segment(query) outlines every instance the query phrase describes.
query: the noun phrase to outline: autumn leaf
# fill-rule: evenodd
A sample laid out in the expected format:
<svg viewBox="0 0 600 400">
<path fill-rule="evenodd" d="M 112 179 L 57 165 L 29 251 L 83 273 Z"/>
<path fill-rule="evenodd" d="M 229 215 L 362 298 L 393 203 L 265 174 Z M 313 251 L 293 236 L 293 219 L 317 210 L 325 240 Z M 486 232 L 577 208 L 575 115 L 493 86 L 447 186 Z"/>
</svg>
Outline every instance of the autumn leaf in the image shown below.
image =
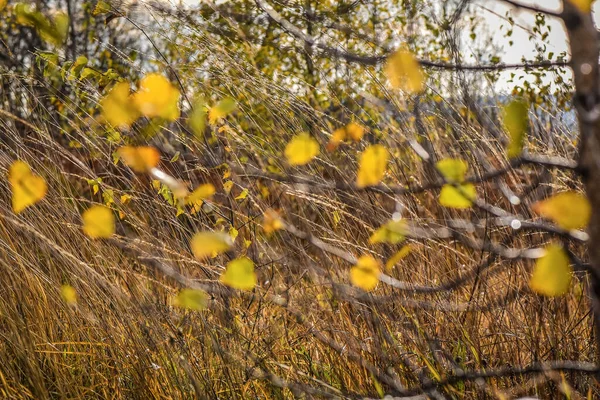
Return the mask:
<svg viewBox="0 0 600 400">
<path fill-rule="evenodd" d="M 254 268 L 254 263 L 248 257 L 242 257 L 231 261 L 227 264 L 225 272 L 220 276 L 220 281 L 224 284 L 235 289 L 246 290 L 251 290 L 256 286 L 257 278 Z"/>
<path fill-rule="evenodd" d="M 503 113 L 504 115 L 504 124 L 509 134 L 509 143 L 507 149 L 507 154 L 509 158 L 514 158 L 521 155 L 525 142 L 528 124 L 528 105 L 524 100 L 518 99 L 520 100 L 514 100 L 504 107 Z"/>
<path fill-rule="evenodd" d="M 402 242 L 405 238 L 407 230 L 407 223 L 403 220 L 397 220 L 399 221 L 390 220 L 375 231 L 371 236 L 369 240 L 370 244 L 383 243 L 396 244 Z"/>
<path fill-rule="evenodd" d="M 591 12 L 592 8 L 592 5 L 595 0 L 569 0 L 571 3 L 583 13 L 587 13 Z"/>
<path fill-rule="evenodd" d="M 61 297 L 65 303 L 72 305 L 77 303 L 77 292 L 72 286 L 64 284 L 66 285 L 62 285 L 60 291 Z"/>
<path fill-rule="evenodd" d="M 192 193 L 187 196 L 186 201 L 187 204 L 195 204 L 207 199 L 209 199 L 214 195 L 215 191 L 215 187 L 211 184 L 202 184 L 197 187 Z"/>
<path fill-rule="evenodd" d="M 160 154 L 156 148 L 145 146 L 136 147 L 130 146 L 123 146 L 116 151 L 124 163 L 138 173 L 144 173 L 157 166 L 160 160 Z"/>
<path fill-rule="evenodd" d="M 389 258 L 385 265 L 385 270 L 389 272 L 390 271 L 391 271 L 394 266 L 408 255 L 412 249 L 410 245 L 406 245 L 402 247 L 402 248 Z"/>
<path fill-rule="evenodd" d="M 562 247 L 556 244 L 547 246 L 545 255 L 537 260 L 529 285 L 537 293 L 551 297 L 566 294 L 569 288 L 571 280 L 571 269 L 569 265 L 569 259 L 566 253 Z"/>
<path fill-rule="evenodd" d="M 346 139 L 347 132 L 345 127 L 337 129 L 332 133 L 330 140 L 327 145 L 327 151 L 331 152 L 335 150 L 339 145 L 341 143 Z"/>
<path fill-rule="evenodd" d="M 448 158 L 440 160 L 436 163 L 436 167 L 448 182 L 453 183 L 459 183 L 464 181 L 466 173 L 468 169 L 468 165 L 466 161 L 459 159 Z"/>
<path fill-rule="evenodd" d="M 203 97 L 197 99 L 195 103 L 191 113 L 189 117 L 188 123 L 193 132 L 195 136 L 199 138 L 203 137 L 206 125 L 207 118 L 207 114 L 205 101 Z"/>
<path fill-rule="evenodd" d="M 201 290 L 191 289 L 182 289 L 178 294 L 174 301 L 175 306 L 187 309 L 194 310 L 198 311 L 206 309 L 208 302 L 208 297 L 207 293 Z"/>
<path fill-rule="evenodd" d="M 287 160 L 290 165 L 305 165 L 315 158 L 319 153 L 319 143 L 307 133 L 302 133 L 293 137 L 291 141 L 286 146 L 284 154 Z"/>
<path fill-rule="evenodd" d="M 404 49 L 400 49 L 388 58 L 385 68 L 385 72 L 389 81 L 393 88 L 405 90 L 414 93 L 424 91 L 425 75 L 418 61 L 412 53 Z"/>
<path fill-rule="evenodd" d="M 108 208 L 102 205 L 95 205 L 85 211 L 82 215 L 84 233 L 89 237 L 93 239 L 102 238 L 109 238 L 114 234 L 116 229 L 115 224 L 115 218 L 112 211 Z"/>
<path fill-rule="evenodd" d="M 378 285 L 381 268 L 380 262 L 368 255 L 363 255 L 358 260 L 356 265 L 351 268 L 350 273 L 350 279 L 352 284 L 366 291 L 371 291 Z"/>
<path fill-rule="evenodd" d="M 274 210 L 270 209 L 264 213 L 262 226 L 265 233 L 270 234 L 284 228 L 283 222 L 277 213 Z"/>
<path fill-rule="evenodd" d="M 9 169 L 8 179 L 12 190 L 12 208 L 15 213 L 19 213 L 43 199 L 47 192 L 47 184 L 43 178 L 32 173 L 29 165 L 22 161 L 18 160 L 13 162 Z"/>
<path fill-rule="evenodd" d="M 223 99 L 209 110 L 208 115 L 209 122 L 214 125 L 218 120 L 224 118 L 235 110 L 237 106 L 236 101 L 232 98 L 228 97 Z"/>
<path fill-rule="evenodd" d="M 116 84 L 108 94 L 101 100 L 99 104 L 102 111 L 102 115 L 107 122 L 115 127 L 122 128 L 127 128 L 140 117 L 140 112 L 132 102 L 130 92 L 130 86 L 128 82 L 121 82 Z"/>
<path fill-rule="evenodd" d="M 204 232 L 199 232 L 194 235 L 190 243 L 192 251 L 195 257 L 200 260 L 215 256 L 226 251 L 231 247 L 232 243 L 231 237 L 225 233 L 221 232 L 210 232 L 206 231 Z"/>
<path fill-rule="evenodd" d="M 591 205 L 585 196 L 579 193 L 571 191 L 567 191 L 555 195 L 550 198 L 535 203 L 532 207 L 533 211 L 540 215 L 553 221 L 561 228 L 568 230 L 584 228 L 588 224 L 591 214 Z"/>
<path fill-rule="evenodd" d="M 160 117 L 170 121 L 174 121 L 179 117 L 180 113 L 178 102 L 179 102 L 180 92 L 171 83 L 168 79 L 161 75 L 153 73 L 147 75 L 140 81 L 138 91 L 132 96 L 133 102 L 142 115 L 150 118 L 155 117 Z"/>
<path fill-rule="evenodd" d="M 445 184 L 440 191 L 439 201 L 442 206 L 459 209 L 471 208 L 473 200 L 477 197 L 476 188 L 473 184 L 461 184 L 456 187 L 450 184 Z"/>
<path fill-rule="evenodd" d="M 379 184 L 383 178 L 387 167 L 389 154 L 386 148 L 381 145 L 371 145 L 365 149 L 360 158 L 356 184 L 360 188 Z"/>
</svg>

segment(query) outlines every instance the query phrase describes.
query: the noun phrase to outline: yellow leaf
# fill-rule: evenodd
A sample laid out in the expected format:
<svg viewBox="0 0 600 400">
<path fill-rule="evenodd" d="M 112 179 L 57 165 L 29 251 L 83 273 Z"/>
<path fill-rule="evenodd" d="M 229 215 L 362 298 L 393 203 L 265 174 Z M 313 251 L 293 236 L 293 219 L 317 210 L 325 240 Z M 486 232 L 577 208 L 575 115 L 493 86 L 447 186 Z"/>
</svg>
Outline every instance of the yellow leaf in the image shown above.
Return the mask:
<svg viewBox="0 0 600 400">
<path fill-rule="evenodd" d="M 380 262 L 368 255 L 363 255 L 358 260 L 357 264 L 351 268 L 350 275 L 350 279 L 353 285 L 358 287 L 366 291 L 372 291 L 376 286 L 379 281 L 379 277 L 381 269 Z"/>
<path fill-rule="evenodd" d="M 76 290 L 71 286 L 66 284 L 61 286 L 60 293 L 63 300 L 64 301 L 68 304 L 76 304 L 77 302 L 77 295 Z"/>
<path fill-rule="evenodd" d="M 229 180 L 223 183 L 223 185 L 224 191 L 228 194 L 229 194 L 233 186 L 233 181 Z"/>
<path fill-rule="evenodd" d="M 336 130 L 335 130 L 332 135 L 327 145 L 327 151 L 331 152 L 335 150 L 339 145 L 342 142 L 346 139 L 346 129 L 344 128 L 340 128 Z"/>
<path fill-rule="evenodd" d="M 304 165 L 308 163 L 319 154 L 319 143 L 307 133 L 303 133 L 293 137 L 291 141 L 287 145 L 285 149 L 285 156 L 290 165 Z"/>
<path fill-rule="evenodd" d="M 524 147 L 528 123 L 528 105 L 524 100 L 518 99 L 520 100 L 514 100 L 504 107 L 503 111 L 504 117 L 504 124 L 509 134 L 509 142 L 507 150 L 507 154 L 509 158 L 514 158 L 520 156 Z"/>
<path fill-rule="evenodd" d="M 412 93 L 421 92 L 424 88 L 425 75 L 418 61 L 411 52 L 401 49 L 388 58 L 385 68 L 385 72 L 389 81 L 393 88 L 405 90 Z"/>
<path fill-rule="evenodd" d="M 468 166 L 467 162 L 461 159 L 456 159 L 448 158 L 439 161 L 436 163 L 436 167 L 448 182 L 453 183 L 459 183 L 464 181 Z"/>
<path fill-rule="evenodd" d="M 10 166 L 8 178 L 12 188 L 12 208 L 15 213 L 19 213 L 43 199 L 47 192 L 47 184 L 43 178 L 32 173 L 29 166 L 23 161 L 17 160 Z"/>
<path fill-rule="evenodd" d="M 229 235 L 231 238 L 234 243 L 236 239 L 239 234 L 239 232 L 235 227 L 231 226 L 229 230 Z"/>
<path fill-rule="evenodd" d="M 583 13 L 587 13 L 591 12 L 592 8 L 592 5 L 595 0 L 568 0 Z"/>
<path fill-rule="evenodd" d="M 565 294 L 569 288 L 571 280 L 571 269 L 569 265 L 569 259 L 566 253 L 560 245 L 549 245 L 546 249 L 546 254 L 537 261 L 529 285 L 536 292 L 548 296 L 557 296 Z"/>
<path fill-rule="evenodd" d="M 147 172 L 151 169 L 157 166 L 160 160 L 160 154 L 156 148 L 144 146 L 137 147 L 129 146 L 124 146 L 116 150 L 124 163 L 135 171 L 140 173 Z"/>
<path fill-rule="evenodd" d="M 391 257 L 388 260 L 385 265 L 385 268 L 387 272 L 391 271 L 394 266 L 409 254 L 411 250 L 411 246 L 409 245 L 405 245 L 397 252 Z"/>
<path fill-rule="evenodd" d="M 356 185 L 360 188 L 379 184 L 383 178 L 386 170 L 389 156 L 387 149 L 381 145 L 371 145 L 363 152 L 360 159 Z"/>
<path fill-rule="evenodd" d="M 124 128 L 128 128 L 133 122 L 139 118 L 140 114 L 138 110 L 131 100 L 130 91 L 130 86 L 128 82 L 121 82 L 116 84 L 108 94 L 99 103 L 102 111 L 102 115 L 107 122 L 115 127 Z"/>
<path fill-rule="evenodd" d="M 364 135 L 365 131 L 365 128 L 361 125 L 354 122 L 350 122 L 345 128 L 347 135 L 352 139 L 357 142 L 361 140 Z"/>
<path fill-rule="evenodd" d="M 264 213 L 262 226 L 265 233 L 270 234 L 283 228 L 283 223 L 278 214 L 274 210 L 270 209 Z"/>
<path fill-rule="evenodd" d="M 126 205 L 131 201 L 132 197 L 132 196 L 128 194 L 124 194 L 120 197 L 120 201 L 122 205 Z"/>
<path fill-rule="evenodd" d="M 0 11 L 1 11 L 6 7 L 8 0 L 0 0 Z"/>
<path fill-rule="evenodd" d="M 195 189 L 192 193 L 187 196 L 186 201 L 187 204 L 195 204 L 207 199 L 209 199 L 214 195 L 215 191 L 215 187 L 211 184 L 202 184 Z"/>
<path fill-rule="evenodd" d="M 372 234 L 369 240 L 370 244 L 383 243 L 396 244 L 402 242 L 405 238 L 407 227 L 406 222 L 403 220 L 393 221 L 395 220 L 391 220 L 384 224 Z"/>
<path fill-rule="evenodd" d="M 209 111 L 208 116 L 210 124 L 214 124 L 220 119 L 225 117 L 235 110 L 236 106 L 236 101 L 229 97 L 222 100 L 216 105 L 212 107 Z"/>
<path fill-rule="evenodd" d="M 115 233 L 115 219 L 113 213 L 108 207 L 97 205 L 88 209 L 82 214 L 83 226 L 83 230 L 86 235 L 93 239 L 100 238 L 108 238 Z"/>
<path fill-rule="evenodd" d="M 194 255 L 197 259 L 202 260 L 212 256 L 215 256 L 228 250 L 232 246 L 232 241 L 230 236 L 222 232 L 199 232 L 194 235 L 191 241 L 191 248 Z"/>
<path fill-rule="evenodd" d="M 222 283 L 235 289 L 246 290 L 251 290 L 256 286 L 257 278 L 252 260 L 246 257 L 242 257 L 228 262 L 225 272 L 221 275 L 220 280 Z"/>
<path fill-rule="evenodd" d="M 174 301 L 175 306 L 192 310 L 203 310 L 207 307 L 208 303 L 208 297 L 207 293 L 201 290 L 191 289 L 182 289 L 178 294 Z"/>
<path fill-rule="evenodd" d="M 461 184 L 458 188 L 448 184 L 447 184 L 442 187 L 439 198 L 439 203 L 443 206 L 451 208 L 462 209 L 470 208 L 472 206 L 472 202 L 476 197 L 476 187 L 472 184 Z"/>
<path fill-rule="evenodd" d="M 143 115 L 150 118 L 155 117 L 160 117 L 170 121 L 176 120 L 180 114 L 178 103 L 179 101 L 180 93 L 171 83 L 168 79 L 161 75 L 153 73 L 145 76 L 140 82 L 138 91 L 133 96 L 133 102 L 141 113 Z"/>
<path fill-rule="evenodd" d="M 546 218 L 553 220 L 559 226 L 564 229 L 568 230 L 584 228 L 588 224 L 591 214 L 591 207 L 589 202 L 585 196 L 577 192 L 569 191 L 560 193 L 542 201 L 535 203 L 532 207 L 533 211 Z"/>
</svg>

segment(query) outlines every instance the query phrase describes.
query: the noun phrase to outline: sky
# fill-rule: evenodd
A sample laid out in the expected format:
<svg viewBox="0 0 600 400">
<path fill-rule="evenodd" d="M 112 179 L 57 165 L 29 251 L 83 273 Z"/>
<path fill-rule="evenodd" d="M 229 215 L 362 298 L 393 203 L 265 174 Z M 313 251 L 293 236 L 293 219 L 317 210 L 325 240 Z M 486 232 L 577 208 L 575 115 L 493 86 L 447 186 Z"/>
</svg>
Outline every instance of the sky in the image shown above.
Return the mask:
<svg viewBox="0 0 600 400">
<path fill-rule="evenodd" d="M 500 0 L 475 0 L 476 13 L 480 19 L 480 28 L 482 33 L 486 32 L 495 34 L 494 41 L 501 49 L 499 56 L 503 63 L 519 63 L 523 57 L 530 59 L 535 58 L 535 43 L 529 40 L 530 33 L 535 21 L 535 14 L 529 11 L 516 9 Z M 563 25 L 558 19 L 548 18 L 547 21 L 552 27 L 547 44 L 547 52 L 553 52 L 557 54 L 569 50 Z M 561 0 L 518 0 L 523 4 L 536 5 L 542 8 L 557 11 L 561 8 Z M 508 24 L 504 17 L 508 11 L 520 27 L 515 27 L 511 38 L 509 39 L 502 35 Z M 511 71 L 502 73 L 497 88 L 501 91 L 508 91 L 513 87 L 509 82 Z M 596 1 L 593 8 L 597 25 L 600 20 L 600 1 Z M 193 5 L 198 4 L 201 0 L 182 0 L 186 4 Z M 508 46 L 511 39 L 515 42 L 512 46 Z M 465 32 L 466 36 L 471 32 Z"/>
</svg>

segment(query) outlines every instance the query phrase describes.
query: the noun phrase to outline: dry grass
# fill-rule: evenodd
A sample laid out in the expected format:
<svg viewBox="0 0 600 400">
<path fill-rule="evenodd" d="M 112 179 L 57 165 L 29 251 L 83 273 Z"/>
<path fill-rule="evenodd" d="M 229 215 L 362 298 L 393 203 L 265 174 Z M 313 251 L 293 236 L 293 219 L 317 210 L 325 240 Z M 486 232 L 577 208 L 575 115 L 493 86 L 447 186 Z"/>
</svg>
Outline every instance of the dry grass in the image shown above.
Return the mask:
<svg viewBox="0 0 600 400">
<path fill-rule="evenodd" d="M 369 252 L 385 261 L 398 247 L 368 244 L 369 234 L 402 205 L 404 216 L 419 226 L 463 217 L 477 226 L 469 235 L 518 248 L 539 247 L 550 239 L 545 234 L 496 226 L 493 219 L 478 211 L 449 211 L 437 205 L 436 192 L 396 197 L 372 192 L 333 191 L 250 177 L 239 172 L 249 164 L 330 181 L 353 183 L 357 152 L 365 144 L 346 146 L 297 171 L 286 166 L 281 156 L 285 142 L 297 131 L 309 129 L 326 145 L 326 134 L 343 118 L 309 105 L 307 97 L 292 95 L 285 87 L 239 61 L 207 36 L 194 31 L 178 51 L 191 43 L 212 48 L 212 71 L 197 71 L 193 63 L 177 68 L 182 80 L 219 98 L 227 94 L 240 99 L 240 110 L 213 142 L 203 143 L 187 135 L 185 125 L 173 124 L 148 141 L 162 150 L 163 167 L 192 186 L 209 181 L 218 187 L 213 210 L 181 214 L 152 187 L 150 180 L 111 162 L 116 145 L 109 143 L 96 115 L 71 103 L 61 115 L 47 109 L 43 98 L 29 97 L 30 109 L 17 108 L 0 115 L 0 172 L 3 177 L 11 161 L 22 158 L 49 182 L 50 191 L 43 202 L 17 216 L 10 210 L 10 192 L 6 178 L 0 182 L 0 398 L 262 398 L 379 396 L 378 391 L 391 392 L 390 384 L 380 381 L 383 374 L 408 387 L 451 375 L 456 369 L 481 370 L 551 360 L 593 361 L 594 351 L 585 276 L 578 277 L 568 295 L 555 299 L 538 298 L 526 289 L 531 262 L 490 259 L 491 267 L 455 290 L 421 295 L 380 284 L 371 297 L 352 291 L 348 284 L 349 263 L 285 231 L 267 237 L 260 226 L 262 212 L 277 208 L 289 223 L 354 256 Z M 474 174 L 503 165 L 503 144 L 497 139 L 498 123 L 494 114 L 465 119 L 460 102 L 447 102 L 425 113 L 424 128 L 439 158 L 460 157 L 468 160 Z M 453 240 L 411 239 L 412 253 L 389 273 L 398 280 L 425 285 L 438 285 L 464 275 L 490 256 Z M 454 398 L 495 398 L 498 393 L 558 398 L 567 381 L 572 387 L 572 399 L 594 387 L 589 379 L 576 373 L 550 373 L 449 385 L 440 389 Z M 495 182 L 479 185 L 481 199 L 529 219 L 528 206 L 549 193 L 576 185 L 569 173 L 526 167 L 508 174 L 503 184 L 522 199 L 522 205 L 512 206 Z M 415 122 L 407 112 L 404 119 L 374 118 L 370 140 L 385 143 L 395 154 L 386 183 L 393 186 L 427 181 L 423 164 L 410 150 L 405 141 L 415 135 Z M 93 241 L 81 233 L 80 213 L 92 203 L 100 202 L 112 189 L 116 208 L 124 213 L 114 240 Z M 202 263 L 194 259 L 187 245 L 195 231 L 231 228 L 240 231 L 233 252 Z M 229 258 L 245 253 L 256 263 L 260 282 L 252 296 L 222 289 L 217 280 Z M 171 306 L 182 281 L 164 275 L 170 267 L 191 281 L 215 289 L 207 311 L 191 312 Z M 575 149 L 550 111 L 543 114 L 553 129 L 537 128 L 543 140 L 530 146 L 536 152 L 572 157 Z M 223 188 L 223 162 L 236 168 L 233 191 L 227 195 Z M 65 304 L 59 293 L 63 283 L 76 288 L 79 299 L 75 306 Z M 9 73 L 2 78 L 27 93 L 26 81 Z M 102 177 L 99 193 L 94 194 L 87 180 Z M 209 83 L 196 84 L 198 75 L 217 72 Z M 117 199 L 128 193 L 133 201 L 123 206 Z M 234 199 L 245 188 L 251 193 L 245 200 Z M 89 88 L 73 83 L 75 89 L 99 95 Z M 365 104 L 364 115 L 382 110 Z M 82 148 L 69 148 L 69 141 L 81 142 Z M 168 162 L 177 150 L 182 154 L 178 161 Z M 13 118 L 14 111 L 28 119 Z"/>
</svg>

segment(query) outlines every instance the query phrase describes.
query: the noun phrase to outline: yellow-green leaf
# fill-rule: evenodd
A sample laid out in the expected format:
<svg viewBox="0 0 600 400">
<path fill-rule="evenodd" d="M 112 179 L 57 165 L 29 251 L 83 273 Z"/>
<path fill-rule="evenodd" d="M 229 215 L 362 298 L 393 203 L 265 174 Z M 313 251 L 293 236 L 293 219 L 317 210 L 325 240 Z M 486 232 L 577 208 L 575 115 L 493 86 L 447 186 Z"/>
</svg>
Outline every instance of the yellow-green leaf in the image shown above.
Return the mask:
<svg viewBox="0 0 600 400">
<path fill-rule="evenodd" d="M 562 247 L 558 245 L 551 245 L 546 248 L 546 252 L 544 256 L 537 260 L 531 279 L 529 283 L 531 288 L 536 292 L 548 296 L 559 296 L 565 294 L 569 288 L 571 280 L 571 269 L 569 265 L 569 260 L 568 256 Z"/>
<path fill-rule="evenodd" d="M 246 290 L 251 290 L 256 286 L 257 278 L 254 268 L 254 263 L 248 257 L 242 257 L 228 262 L 225 272 L 221 275 L 220 280 L 222 283 L 235 289 Z"/>
<path fill-rule="evenodd" d="M 407 230 L 407 226 L 405 220 L 399 220 L 397 221 L 391 220 L 384 224 L 372 234 L 369 240 L 370 243 L 374 244 L 379 243 L 383 243 L 396 244 L 402 242 L 405 238 Z"/>
<path fill-rule="evenodd" d="M 135 105 L 142 115 L 150 118 L 155 117 L 160 117 L 170 121 L 176 120 L 180 114 L 179 105 L 178 105 L 180 94 L 179 90 L 173 86 L 169 80 L 162 75 L 153 73 L 145 76 L 140 82 L 138 91 L 134 94 L 132 98 Z"/>
<path fill-rule="evenodd" d="M 440 204 L 446 207 L 460 209 L 470 208 L 472 206 L 472 202 L 477 197 L 476 188 L 473 184 L 463 184 L 458 186 L 458 188 L 446 183 L 441 189 L 439 199 Z"/>
<path fill-rule="evenodd" d="M 147 172 L 151 169 L 157 166 L 160 160 L 160 154 L 157 149 L 153 147 L 143 146 L 136 147 L 130 146 L 123 146 L 116 151 L 124 163 L 135 171 L 140 173 Z"/>
<path fill-rule="evenodd" d="M 504 107 L 504 124 L 509 134 L 509 143 L 507 149 L 507 154 L 509 158 L 519 157 L 522 152 L 525 142 L 528 124 L 528 104 L 523 100 L 520 99 L 512 101 Z"/>
<path fill-rule="evenodd" d="M 99 103 L 102 111 L 102 115 L 107 122 L 115 127 L 122 128 L 130 128 L 128 127 L 141 116 L 138 110 L 131 100 L 130 87 L 129 83 L 125 82 L 121 82 L 116 84 L 106 96 Z"/>
<path fill-rule="evenodd" d="M 372 291 L 377 285 L 381 271 L 381 266 L 379 261 L 368 255 L 363 255 L 358 260 L 356 265 L 351 268 L 350 273 L 350 279 L 352 284 L 366 291 Z"/>
<path fill-rule="evenodd" d="M 448 182 L 453 183 L 459 183 L 464 181 L 468 166 L 467 162 L 461 159 L 456 159 L 448 158 L 439 161 L 436 163 L 436 167 Z"/>
<path fill-rule="evenodd" d="M 228 97 L 223 99 L 216 105 L 211 108 L 208 113 L 208 118 L 210 123 L 214 124 L 220 119 L 225 117 L 231 113 L 235 110 L 237 105 L 235 99 Z"/>
<path fill-rule="evenodd" d="M 550 198 L 535 203 L 531 208 L 538 214 L 553 221 L 562 228 L 568 230 L 584 228 L 588 224 L 591 214 L 591 205 L 585 196 L 579 193 L 571 191 L 567 191 L 555 195 Z"/>
<path fill-rule="evenodd" d="M 360 188 L 379 184 L 385 175 L 389 157 L 389 151 L 382 145 L 371 145 L 365 149 L 360 158 L 356 184 Z"/>
<path fill-rule="evenodd" d="M 43 178 L 32 173 L 29 165 L 22 161 L 17 160 L 10 166 L 8 178 L 12 191 L 12 208 L 15 213 L 19 213 L 43 199 L 47 192 L 47 184 Z"/>
<path fill-rule="evenodd" d="M 319 143 L 307 133 L 301 133 L 301 134 L 294 136 L 290 142 L 287 145 L 285 149 L 285 156 L 290 165 L 305 165 L 315 158 L 319 153 Z"/>
<path fill-rule="evenodd" d="M 100 238 L 108 238 L 114 234 L 116 229 L 115 226 L 115 218 L 112 211 L 108 208 L 99 204 L 88 209 L 82 214 L 83 226 L 83 230 L 86 235 L 93 239 Z"/>
<path fill-rule="evenodd" d="M 92 13 L 95 16 L 108 13 L 111 11 L 111 7 L 109 3 L 105 1 L 101 0 L 99 0 L 96 5 Z"/>
<path fill-rule="evenodd" d="M 409 92 L 420 92 L 424 89 L 425 75 L 418 61 L 412 53 L 403 49 L 401 49 L 388 58 L 385 68 L 385 72 L 389 81 L 393 88 L 405 90 Z"/>
<path fill-rule="evenodd" d="M 178 294 L 174 301 L 175 306 L 192 310 L 197 310 L 197 311 L 206 309 L 208 302 L 208 297 L 207 293 L 201 290 L 191 289 L 182 289 Z"/>
<path fill-rule="evenodd" d="M 205 127 L 206 127 L 207 114 L 205 101 L 203 97 L 197 99 L 195 103 L 192 111 L 189 118 L 188 123 L 193 132 L 196 137 L 200 138 L 204 136 Z"/>
<path fill-rule="evenodd" d="M 231 247 L 232 243 L 231 237 L 227 234 L 222 232 L 210 232 L 206 231 L 204 232 L 199 232 L 194 235 L 190 243 L 192 251 L 195 257 L 200 260 L 215 256 L 226 251 Z"/>
</svg>

